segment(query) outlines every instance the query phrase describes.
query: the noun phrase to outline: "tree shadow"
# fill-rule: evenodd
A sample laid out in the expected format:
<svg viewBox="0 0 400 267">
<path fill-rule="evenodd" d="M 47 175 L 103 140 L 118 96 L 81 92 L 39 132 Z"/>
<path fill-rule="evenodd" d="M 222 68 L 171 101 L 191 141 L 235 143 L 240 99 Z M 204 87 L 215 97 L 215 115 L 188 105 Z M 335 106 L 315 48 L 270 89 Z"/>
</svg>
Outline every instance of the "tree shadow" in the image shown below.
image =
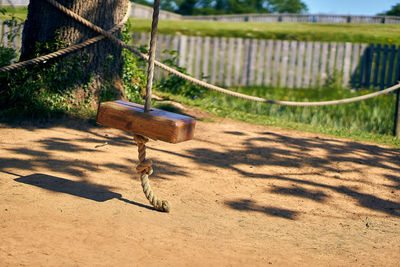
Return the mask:
<svg viewBox="0 0 400 267">
<path fill-rule="evenodd" d="M 86 181 L 72 181 L 67 179 L 40 173 L 34 174 L 13 179 L 17 182 L 34 186 L 50 191 L 54 192 L 67 194 L 86 199 L 98 202 L 104 202 L 113 199 L 117 199 L 127 203 L 151 210 L 156 210 L 150 206 L 145 205 L 123 198 L 121 194 L 111 191 L 110 188 L 103 185 L 97 185 L 89 183 Z"/>
<path fill-rule="evenodd" d="M 242 200 L 230 201 L 226 201 L 225 204 L 233 209 L 241 211 L 247 211 L 263 213 L 267 215 L 284 218 L 285 219 L 295 220 L 295 219 L 299 212 L 273 207 L 261 206 L 256 204 L 253 200 L 247 199 L 240 199 Z"/>
</svg>

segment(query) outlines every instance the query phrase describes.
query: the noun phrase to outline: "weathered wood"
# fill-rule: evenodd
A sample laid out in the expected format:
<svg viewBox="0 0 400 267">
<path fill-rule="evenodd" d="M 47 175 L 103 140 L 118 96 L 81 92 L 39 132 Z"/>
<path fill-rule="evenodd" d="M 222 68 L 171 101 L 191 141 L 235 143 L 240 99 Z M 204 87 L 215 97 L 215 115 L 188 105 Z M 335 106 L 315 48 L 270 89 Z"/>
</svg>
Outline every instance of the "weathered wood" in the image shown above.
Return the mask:
<svg viewBox="0 0 400 267">
<path fill-rule="evenodd" d="M 189 49 L 187 61 L 187 72 L 191 75 L 193 75 L 194 72 L 193 71 L 194 52 L 195 46 L 195 37 L 193 36 L 192 35 L 189 39 Z"/>
<path fill-rule="evenodd" d="M 325 42 L 322 45 L 321 64 L 320 77 L 321 81 L 321 85 L 325 85 L 327 77 L 327 71 L 326 71 L 328 56 L 328 47 L 329 43 Z"/>
<path fill-rule="evenodd" d="M 314 45 L 313 57 L 311 82 L 311 86 L 314 87 L 317 85 L 318 76 L 319 74 L 319 68 L 320 52 L 320 48 L 321 46 L 319 42 L 315 42 Z"/>
<path fill-rule="evenodd" d="M 209 78 L 209 70 L 208 72 L 209 67 L 209 63 L 210 45 L 210 37 L 205 37 L 204 44 L 204 52 L 203 69 L 203 80 L 208 80 Z"/>
<path fill-rule="evenodd" d="M 268 40 L 267 43 L 267 49 L 265 63 L 266 69 L 265 74 L 264 85 L 270 85 L 271 83 L 271 76 L 272 70 L 271 66 L 273 49 L 274 47 L 274 43 L 272 40 Z"/>
<path fill-rule="evenodd" d="M 392 45 L 390 51 L 390 56 L 388 69 L 388 73 L 386 82 L 386 86 L 390 86 L 392 85 L 394 81 L 393 81 L 394 63 L 396 53 L 396 49 L 395 45 Z"/>
<path fill-rule="evenodd" d="M 287 72 L 287 68 L 289 56 L 289 41 L 283 41 L 282 46 L 282 61 L 280 79 L 280 84 L 278 84 L 282 87 L 285 87 L 286 85 Z"/>
<path fill-rule="evenodd" d="M 260 52 L 257 64 L 257 67 L 258 71 L 257 76 L 256 85 L 262 85 L 262 82 L 264 70 L 264 62 L 265 50 L 266 42 L 265 40 L 261 40 L 260 43 Z"/>
<path fill-rule="evenodd" d="M 335 43 L 330 43 L 330 48 L 329 65 L 329 77 L 332 78 L 334 74 L 334 67 L 336 62 L 335 61 L 336 56 L 337 44 Z"/>
<path fill-rule="evenodd" d="M 210 82 L 213 84 L 215 84 L 216 80 L 217 69 L 217 65 L 219 46 L 219 39 L 218 37 L 214 37 L 213 39 L 212 58 L 211 73 L 211 77 Z"/>
<path fill-rule="evenodd" d="M 351 43 L 346 43 L 345 46 L 344 66 L 343 69 L 343 86 L 346 87 L 347 87 L 349 83 L 351 62 L 352 58 L 351 57 L 352 47 Z"/>
<path fill-rule="evenodd" d="M 250 43 L 250 39 L 245 39 L 244 44 L 244 54 L 243 69 L 240 86 L 241 85 L 247 85 L 248 76 L 249 72 L 249 59 Z"/>
<path fill-rule="evenodd" d="M 232 85 L 232 80 L 231 82 L 232 77 L 233 57 L 235 40 L 233 38 L 229 38 L 228 44 L 228 48 L 227 65 L 227 72 L 225 78 L 225 85 L 229 87 L 230 86 Z"/>
<path fill-rule="evenodd" d="M 379 85 L 380 83 L 380 89 L 384 89 L 386 74 L 387 61 L 388 55 L 388 46 L 389 45 L 385 44 L 383 50 L 383 57 L 381 67 L 381 71 L 380 80 Z"/>
<path fill-rule="evenodd" d="M 304 55 L 305 47 L 305 42 L 301 42 L 299 43 L 298 62 L 297 66 L 296 83 L 296 88 L 300 88 L 302 87 L 303 75 Z"/>
<path fill-rule="evenodd" d="M 289 88 L 293 88 L 294 86 L 295 66 L 297 55 L 296 50 L 297 52 L 297 41 L 291 41 L 290 44 L 291 49 L 289 66 L 288 75 L 288 86 Z"/>
<path fill-rule="evenodd" d="M 144 112 L 144 106 L 125 101 L 119 100 L 120 101 L 106 102 L 101 103 L 98 110 L 97 121 L 101 125 L 118 129 L 135 134 L 145 136 L 152 139 L 159 140 L 171 143 L 177 143 L 189 140 L 193 138 L 195 126 L 195 120 L 190 117 L 153 108 L 148 112 Z"/>
<path fill-rule="evenodd" d="M 280 74 L 280 68 L 281 52 L 282 42 L 281 40 L 277 40 L 276 43 L 275 50 L 273 54 L 274 56 L 273 70 L 272 83 L 273 86 L 278 86 L 278 78 Z"/>
<path fill-rule="evenodd" d="M 196 48 L 195 65 L 195 69 L 194 74 L 197 79 L 200 79 L 200 75 L 201 71 L 200 68 L 201 64 L 202 46 L 203 40 L 201 37 L 197 37 L 196 40 Z"/>
<path fill-rule="evenodd" d="M 397 90 L 396 99 L 396 105 L 394 121 L 394 136 L 399 137 L 400 139 L 400 90 Z"/>
<path fill-rule="evenodd" d="M 236 54 L 235 65 L 235 69 L 234 84 L 232 85 L 236 86 L 239 84 L 240 76 L 240 74 L 244 75 L 242 71 L 241 73 L 242 57 L 242 52 L 243 40 L 242 38 L 238 38 L 237 41 Z"/>
<path fill-rule="evenodd" d="M 370 87 L 371 75 L 372 71 L 373 57 L 374 49 L 372 44 L 369 48 L 366 44 L 362 44 L 364 45 L 361 45 L 361 53 L 363 56 L 361 65 L 360 70 L 360 82 L 359 86 L 362 87 L 363 85 L 362 81 L 365 80 L 365 84 L 364 86 L 368 88 Z M 365 78 L 363 79 L 362 73 L 364 73 Z"/>
<path fill-rule="evenodd" d="M 248 85 L 254 85 L 255 77 L 255 72 L 257 60 L 256 55 L 257 55 L 258 41 L 257 39 L 253 39 L 251 43 L 249 66 L 248 83 Z"/>
<path fill-rule="evenodd" d="M 304 75 L 303 86 L 304 88 L 308 88 L 310 84 L 310 76 L 312 60 L 312 51 L 313 45 L 312 41 L 307 43 L 306 54 L 305 68 Z"/>
<path fill-rule="evenodd" d="M 344 45 L 343 43 L 339 43 L 337 46 L 337 50 L 336 67 L 336 71 L 339 76 L 340 79 L 343 79 L 343 67 L 344 51 Z"/>
<path fill-rule="evenodd" d="M 380 56 L 382 51 L 381 46 L 382 45 L 378 44 L 375 50 L 376 52 L 375 66 L 374 73 L 373 82 L 373 86 L 376 88 L 378 86 L 379 78 L 380 61 Z"/>
<path fill-rule="evenodd" d="M 179 54 L 178 65 L 181 67 L 187 67 L 186 55 L 187 45 L 187 36 L 182 35 L 179 39 Z"/>
<path fill-rule="evenodd" d="M 397 49 L 397 62 L 396 66 L 395 81 L 396 82 L 400 81 L 400 46 L 398 46 Z"/>
<path fill-rule="evenodd" d="M 217 83 L 219 84 L 223 84 L 224 83 L 225 65 L 226 59 L 225 55 L 226 49 L 226 38 L 224 37 L 222 37 L 220 46 L 221 48 L 219 52 L 219 66 Z"/>
<path fill-rule="evenodd" d="M 353 44 L 353 54 L 351 72 L 351 84 L 352 88 L 355 88 L 356 86 L 357 68 L 359 66 L 360 46 L 359 44 Z"/>
</svg>

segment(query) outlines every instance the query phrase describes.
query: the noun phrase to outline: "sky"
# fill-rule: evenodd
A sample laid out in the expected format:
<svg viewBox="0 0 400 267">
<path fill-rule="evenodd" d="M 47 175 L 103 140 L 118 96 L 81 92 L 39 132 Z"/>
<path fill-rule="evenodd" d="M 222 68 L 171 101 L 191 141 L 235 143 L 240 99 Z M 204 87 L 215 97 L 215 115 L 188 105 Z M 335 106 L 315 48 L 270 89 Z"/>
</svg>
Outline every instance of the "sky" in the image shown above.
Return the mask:
<svg viewBox="0 0 400 267">
<path fill-rule="evenodd" d="M 316 14 L 322 13 L 323 14 L 331 14 L 354 15 L 376 15 L 377 13 L 381 13 L 390 9 L 394 5 L 400 3 L 400 0 L 301 0 L 309 7 L 309 13 Z"/>
</svg>

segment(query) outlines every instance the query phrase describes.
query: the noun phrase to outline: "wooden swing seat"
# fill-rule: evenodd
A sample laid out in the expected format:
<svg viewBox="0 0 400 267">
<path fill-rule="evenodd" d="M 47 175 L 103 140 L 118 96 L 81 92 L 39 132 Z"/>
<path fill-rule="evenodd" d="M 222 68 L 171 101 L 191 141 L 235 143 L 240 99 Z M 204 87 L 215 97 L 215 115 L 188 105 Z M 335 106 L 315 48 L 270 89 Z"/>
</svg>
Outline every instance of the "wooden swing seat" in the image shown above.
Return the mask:
<svg viewBox="0 0 400 267">
<path fill-rule="evenodd" d="M 148 112 L 144 112 L 144 107 L 141 105 L 121 100 L 118 101 L 104 102 L 99 105 L 97 116 L 97 123 L 104 126 L 115 128 L 131 133 L 148 137 L 155 140 L 159 140 L 171 143 L 177 143 L 189 140 L 193 138 L 195 125 L 195 119 L 187 116 L 153 108 Z"/>
</svg>

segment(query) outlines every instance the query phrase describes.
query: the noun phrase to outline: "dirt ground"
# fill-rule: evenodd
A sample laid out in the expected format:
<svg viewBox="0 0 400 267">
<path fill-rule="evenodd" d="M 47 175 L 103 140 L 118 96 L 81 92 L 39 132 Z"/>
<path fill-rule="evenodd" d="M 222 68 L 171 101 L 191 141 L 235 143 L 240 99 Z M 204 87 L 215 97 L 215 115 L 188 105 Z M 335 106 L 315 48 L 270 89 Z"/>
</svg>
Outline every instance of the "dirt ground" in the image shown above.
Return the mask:
<svg viewBox="0 0 400 267">
<path fill-rule="evenodd" d="M 216 122 L 197 121 L 195 140 L 174 145 L 156 141 L 149 142 L 148 158 L 153 159 L 155 172 L 151 177 L 152 188 L 160 198 L 169 200 L 173 206 L 170 214 L 158 212 L 150 207 L 142 191 L 135 169 L 137 162 L 137 148 L 130 135 L 114 129 L 98 127 L 85 122 L 60 120 L 49 123 L 23 123 L 14 126 L 0 124 L 0 266 L 250 266 L 276 265 L 281 266 L 347 266 L 351 265 L 384 266 L 400 266 L 400 151 L 383 146 L 327 137 L 322 135 L 249 124 L 216 118 Z"/>
</svg>

